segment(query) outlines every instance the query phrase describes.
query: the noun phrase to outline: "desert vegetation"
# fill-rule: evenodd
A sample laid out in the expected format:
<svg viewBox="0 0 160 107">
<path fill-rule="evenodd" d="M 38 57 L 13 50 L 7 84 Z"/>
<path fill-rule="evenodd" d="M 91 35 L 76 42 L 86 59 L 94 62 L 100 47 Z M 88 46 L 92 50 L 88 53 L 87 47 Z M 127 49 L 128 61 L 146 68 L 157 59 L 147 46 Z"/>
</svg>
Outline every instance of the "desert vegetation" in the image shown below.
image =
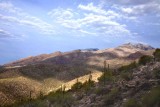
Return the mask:
<svg viewBox="0 0 160 107">
<path fill-rule="evenodd" d="M 156 49 L 154 53 L 153 54 L 153 55 L 155 59 L 155 60 L 160 61 L 160 49 L 158 49 L 160 48 Z"/>
<path fill-rule="evenodd" d="M 153 55 L 158 52 L 157 51 L 157 49 L 152 56 L 143 55 L 137 62 L 135 61 L 127 65 L 124 65 L 120 67 L 115 69 L 109 66 L 111 65 L 105 61 L 103 62 L 103 66 L 101 69 L 102 74 L 98 79 L 98 83 L 94 82 L 92 76 L 92 71 L 87 71 L 88 73 L 88 78 L 85 82 L 81 82 L 78 78 L 76 81 L 71 87 L 71 89 L 67 89 L 66 85 L 61 85 L 61 87 L 56 90 L 54 90 L 48 94 L 44 94 L 40 89 L 37 93 L 37 97 L 33 97 L 33 92 L 32 90 L 28 90 L 26 95 L 28 95 L 25 97 L 21 96 L 20 100 L 16 100 L 13 104 L 3 105 L 1 106 L 22 107 L 51 107 L 49 106 L 58 107 L 69 107 L 82 106 L 86 107 L 93 106 L 97 106 L 104 107 L 108 106 L 115 107 L 113 106 L 134 107 L 157 107 L 160 105 L 159 98 L 160 98 L 159 93 L 160 93 L 159 84 L 160 73 L 159 71 L 160 67 L 160 63 L 157 59 L 158 56 Z M 35 67 L 34 69 L 38 69 L 39 71 L 43 70 L 43 66 L 42 69 L 41 69 Z M 29 71 L 29 67 L 25 70 Z M 36 80 L 41 80 L 41 77 Z M 30 72 L 28 72 L 27 76 L 30 73 Z M 156 58 L 156 60 L 153 59 Z"/>
</svg>

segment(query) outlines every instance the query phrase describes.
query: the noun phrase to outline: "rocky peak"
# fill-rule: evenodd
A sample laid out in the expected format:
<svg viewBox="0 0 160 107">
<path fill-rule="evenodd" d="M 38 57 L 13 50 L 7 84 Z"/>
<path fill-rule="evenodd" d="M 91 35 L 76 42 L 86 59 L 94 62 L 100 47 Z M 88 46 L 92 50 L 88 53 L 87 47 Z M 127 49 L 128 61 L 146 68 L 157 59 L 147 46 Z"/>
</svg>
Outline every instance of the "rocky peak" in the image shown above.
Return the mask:
<svg viewBox="0 0 160 107">
<path fill-rule="evenodd" d="M 154 49 L 152 46 L 140 43 L 128 43 L 124 44 L 118 47 L 124 48 L 128 48 L 132 49 L 133 48 L 143 50 L 150 50 Z"/>
</svg>

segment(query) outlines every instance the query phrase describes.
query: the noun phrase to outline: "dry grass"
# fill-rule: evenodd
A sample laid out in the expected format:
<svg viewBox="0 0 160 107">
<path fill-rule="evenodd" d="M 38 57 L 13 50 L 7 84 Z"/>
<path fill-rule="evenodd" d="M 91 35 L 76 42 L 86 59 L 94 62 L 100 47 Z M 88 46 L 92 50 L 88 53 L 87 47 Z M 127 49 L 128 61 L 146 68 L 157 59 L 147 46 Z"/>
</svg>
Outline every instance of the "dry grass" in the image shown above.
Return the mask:
<svg viewBox="0 0 160 107">
<path fill-rule="evenodd" d="M 0 105 L 5 105 L 13 103 L 16 101 L 29 99 L 30 97 L 30 92 L 32 93 L 31 96 L 33 98 L 37 98 L 35 97 L 39 96 L 40 92 L 43 92 L 41 93 L 46 94 L 49 90 L 57 88 L 58 86 L 62 84 L 62 82 L 55 79 L 50 78 L 40 82 L 40 81 L 33 80 L 29 78 L 20 76 L 21 77 L 10 78 L 4 79 L 0 79 Z"/>
<path fill-rule="evenodd" d="M 55 90 L 59 88 L 62 84 L 66 86 L 66 91 L 72 88 L 70 87 L 77 82 L 77 78 L 72 80 L 65 83 L 62 81 L 56 80 L 58 79 L 50 78 L 44 79 L 43 81 L 39 81 L 33 80 L 29 78 L 21 76 L 18 77 L 2 79 L 0 79 L 0 101 L 1 99 L 0 105 L 5 105 L 13 103 L 16 101 L 18 101 L 24 99 L 29 99 L 30 95 L 30 92 L 32 92 L 32 98 L 36 98 L 40 93 L 41 91 L 44 94 L 48 94 L 50 92 Z M 102 73 L 101 72 L 95 71 L 92 74 L 92 78 L 95 82 L 99 81 L 96 79 L 102 75 Z M 89 76 L 90 75 L 84 75 L 86 76 L 79 77 L 78 80 L 83 83 L 88 80 Z"/>
<path fill-rule="evenodd" d="M 83 83 L 87 81 L 89 78 L 89 74 L 87 75 L 85 75 L 72 80 L 67 82 L 63 84 L 62 85 L 66 87 L 65 90 L 66 91 L 68 91 L 70 88 L 71 90 L 71 88 L 77 81 L 78 78 L 78 81 Z M 92 77 L 92 80 L 96 82 L 98 82 L 98 78 L 102 75 L 102 72 L 97 71 L 93 71 L 93 73 L 91 73 Z M 52 91 L 51 89 L 48 93 L 55 90 L 54 88 Z M 61 86 L 57 88 L 57 89 L 61 88 Z"/>
</svg>

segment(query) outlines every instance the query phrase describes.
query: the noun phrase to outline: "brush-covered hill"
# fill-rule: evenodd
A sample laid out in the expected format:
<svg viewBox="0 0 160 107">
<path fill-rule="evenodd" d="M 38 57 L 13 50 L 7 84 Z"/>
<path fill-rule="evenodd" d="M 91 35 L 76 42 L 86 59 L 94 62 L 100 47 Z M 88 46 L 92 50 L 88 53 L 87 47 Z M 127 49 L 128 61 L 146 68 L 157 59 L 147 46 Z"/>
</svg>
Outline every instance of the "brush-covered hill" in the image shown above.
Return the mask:
<svg viewBox="0 0 160 107">
<path fill-rule="evenodd" d="M 106 49 L 102 50 L 94 49 L 76 50 L 69 52 L 57 52 L 49 54 L 44 54 L 36 56 L 26 58 L 7 64 L 5 64 L 2 68 L 1 66 L 0 75 L 0 93 L 2 97 L 0 97 L 1 103 L 0 105 L 13 103 L 16 101 L 22 100 L 24 98 L 30 98 L 30 93 L 34 99 L 37 96 L 41 93 L 45 94 L 56 89 L 63 84 L 69 83 L 69 86 L 75 82 L 70 82 L 75 80 L 78 78 L 83 78 L 79 80 L 85 81 L 87 76 L 91 71 L 93 75 L 96 75 L 94 79 L 96 80 L 102 74 L 101 72 L 103 68 L 102 67 L 105 60 L 107 64 L 110 64 L 110 67 L 116 69 L 122 65 L 126 65 L 134 61 L 137 61 L 141 56 L 146 55 L 152 55 L 152 54 L 154 50 L 155 49 L 150 46 L 141 44 L 134 44 L 128 43 L 115 48 Z"/>
<path fill-rule="evenodd" d="M 57 91 L 49 93 L 48 95 L 44 96 L 43 95 L 36 99 L 31 99 L 27 101 L 23 101 L 19 103 L 16 103 L 11 106 L 26 107 L 159 107 L 160 105 L 160 49 L 157 49 L 152 56 L 145 55 L 143 56 L 137 61 L 121 67 L 115 71 L 114 69 L 107 68 L 106 64 L 104 62 L 104 71 L 100 77 L 98 78 L 98 82 L 94 82 L 95 76 L 90 73 L 88 76 L 88 80 L 85 82 L 81 82 L 81 79 L 87 77 L 82 77 L 77 79 L 75 83 L 70 87 L 72 88 L 68 90 L 67 85 L 67 83 L 70 83 L 74 81 L 68 82 L 57 90 Z"/>
</svg>

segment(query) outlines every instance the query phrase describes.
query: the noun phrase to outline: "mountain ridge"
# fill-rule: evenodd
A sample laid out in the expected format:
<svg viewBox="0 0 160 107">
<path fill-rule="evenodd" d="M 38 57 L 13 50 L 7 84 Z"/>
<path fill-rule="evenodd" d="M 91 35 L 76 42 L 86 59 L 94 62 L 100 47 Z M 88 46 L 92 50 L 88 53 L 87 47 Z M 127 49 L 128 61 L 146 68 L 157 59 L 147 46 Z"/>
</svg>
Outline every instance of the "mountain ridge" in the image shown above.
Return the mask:
<svg viewBox="0 0 160 107">
<path fill-rule="evenodd" d="M 135 48 L 145 50 L 150 50 L 155 49 L 151 46 L 146 44 L 138 43 L 128 43 L 124 44 L 118 47 L 124 47 L 131 48 Z"/>
<path fill-rule="evenodd" d="M 152 46 L 139 43 L 135 44 L 131 43 L 128 43 L 121 45 L 115 48 L 110 48 L 102 50 L 97 49 L 99 48 L 94 48 L 80 49 L 67 52 L 62 52 L 58 51 L 53 53 L 47 54 L 42 54 L 35 56 L 31 56 L 15 61 L 5 64 L 3 65 L 6 66 L 14 66 L 12 65 L 17 66 L 21 65 L 25 66 L 23 65 L 33 64 L 38 62 L 42 62 L 50 58 L 58 57 L 60 56 L 64 56 L 68 54 L 76 53 L 80 52 L 89 53 L 107 53 L 105 52 L 111 53 L 111 54 L 116 56 L 116 55 L 121 57 L 125 57 L 131 53 L 134 53 L 138 51 L 143 51 L 154 50 L 154 48 Z M 125 56 L 124 54 L 125 51 L 133 51 L 129 53 L 129 54 L 125 53 Z M 120 51 L 124 51 L 124 52 L 120 52 Z"/>
</svg>

